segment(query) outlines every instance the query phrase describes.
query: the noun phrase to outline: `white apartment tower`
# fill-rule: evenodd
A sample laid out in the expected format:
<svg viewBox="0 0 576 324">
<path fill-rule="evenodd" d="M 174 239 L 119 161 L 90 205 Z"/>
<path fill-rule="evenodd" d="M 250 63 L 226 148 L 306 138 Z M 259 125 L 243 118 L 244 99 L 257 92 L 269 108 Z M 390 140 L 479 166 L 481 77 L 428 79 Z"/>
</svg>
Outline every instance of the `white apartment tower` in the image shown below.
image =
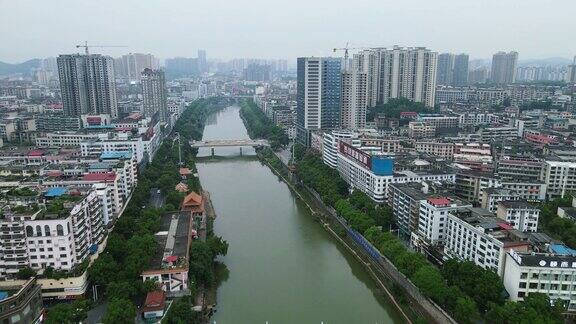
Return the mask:
<svg viewBox="0 0 576 324">
<path fill-rule="evenodd" d="M 380 49 L 380 101 L 384 103 L 391 99 L 398 98 L 406 98 L 418 102 L 422 102 L 428 107 L 433 107 L 435 102 L 436 75 L 437 69 L 437 53 L 429 50 L 423 47 L 409 48 L 402 48 L 397 46 L 391 49 Z"/>
<path fill-rule="evenodd" d="M 354 70 L 343 71 L 341 85 L 342 83 L 341 106 L 341 127 L 345 129 L 355 130 L 361 128 L 365 128 L 366 124 L 367 100 L 367 74 L 363 72 Z"/>
<path fill-rule="evenodd" d="M 150 54 L 134 53 L 130 53 L 114 60 L 116 72 L 117 76 L 126 78 L 131 81 L 138 81 L 141 79 L 141 75 L 142 71 L 146 68 L 153 69 L 153 70 L 158 69 L 160 65 L 158 59 L 154 55 Z"/>
<path fill-rule="evenodd" d="M 144 115 L 147 117 L 152 117 L 157 113 L 160 121 L 167 121 L 167 93 L 165 76 L 163 70 L 154 70 L 146 68 L 141 74 Z"/>
<path fill-rule="evenodd" d="M 354 55 L 352 69 L 366 74 L 366 102 L 368 107 L 375 107 L 380 101 L 379 95 L 380 83 L 380 51 L 376 49 L 371 49 L 369 50 L 364 50 Z"/>
<path fill-rule="evenodd" d="M 510 84 L 515 82 L 516 74 L 516 69 L 518 58 L 518 53 L 513 51 L 508 53 L 502 52 L 495 53 L 493 56 L 491 68 L 491 81 L 496 84 Z"/>
</svg>

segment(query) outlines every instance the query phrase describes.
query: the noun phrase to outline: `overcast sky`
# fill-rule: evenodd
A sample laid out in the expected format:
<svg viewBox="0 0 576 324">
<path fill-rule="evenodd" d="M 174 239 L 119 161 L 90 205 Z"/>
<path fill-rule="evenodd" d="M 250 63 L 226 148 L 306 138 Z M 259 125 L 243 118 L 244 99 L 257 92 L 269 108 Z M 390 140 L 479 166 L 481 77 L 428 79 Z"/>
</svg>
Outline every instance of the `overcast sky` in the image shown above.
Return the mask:
<svg viewBox="0 0 576 324">
<path fill-rule="evenodd" d="M 93 44 L 124 45 L 129 47 L 97 49 L 92 51 L 115 56 L 130 52 L 152 53 L 161 58 L 180 56 L 195 57 L 197 49 L 206 48 L 208 58 L 221 58 L 248 57 L 293 59 L 298 56 L 321 55 L 332 55 L 331 48 L 344 46 L 348 41 L 354 46 L 425 46 L 439 52 L 449 51 L 469 53 L 472 58 L 488 58 L 497 50 L 517 50 L 521 59 L 555 57 L 571 58 L 576 55 L 575 30 L 576 0 L 298 0 L 92 0 L 0 0 L 0 61 L 15 63 L 32 58 L 77 52 L 74 45 L 85 40 Z"/>
</svg>

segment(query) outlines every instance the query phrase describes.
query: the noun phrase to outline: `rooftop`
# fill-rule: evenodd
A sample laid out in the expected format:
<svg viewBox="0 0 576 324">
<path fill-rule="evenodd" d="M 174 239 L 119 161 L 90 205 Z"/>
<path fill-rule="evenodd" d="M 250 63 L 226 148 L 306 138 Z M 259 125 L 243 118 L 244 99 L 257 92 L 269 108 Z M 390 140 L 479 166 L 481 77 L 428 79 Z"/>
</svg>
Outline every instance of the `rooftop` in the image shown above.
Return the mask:
<svg viewBox="0 0 576 324">
<path fill-rule="evenodd" d="M 504 246 L 528 245 L 528 235 L 512 228 L 510 225 L 495 217 L 495 215 L 484 209 L 480 208 L 472 208 L 471 207 L 461 210 L 452 212 L 452 215 L 457 217 L 469 224 L 477 228 L 482 228 L 483 232 L 490 235 L 504 244 Z"/>
<path fill-rule="evenodd" d="M 539 208 L 523 200 L 505 200 L 507 201 L 503 201 L 499 202 L 499 205 L 501 205 L 506 208 L 512 208 L 517 209 L 521 208 L 526 209 L 533 209 L 538 210 Z"/>
<path fill-rule="evenodd" d="M 549 248 L 551 252 L 552 252 L 559 255 L 565 255 L 576 256 L 576 250 L 569 248 L 563 244 L 551 244 Z"/>
<path fill-rule="evenodd" d="M 148 312 L 164 310 L 166 298 L 166 294 L 165 292 L 161 290 L 156 290 L 158 291 L 153 291 L 148 293 L 143 307 L 143 312 Z"/>
<path fill-rule="evenodd" d="M 109 159 L 120 159 L 124 158 L 127 159 L 131 159 L 132 157 L 132 151 L 115 151 L 111 152 L 103 152 L 100 157 L 100 159 L 104 160 Z"/>
<path fill-rule="evenodd" d="M 48 198 L 58 197 L 62 196 L 67 193 L 68 189 L 67 188 L 59 187 L 54 187 L 48 189 L 44 196 Z"/>
<path fill-rule="evenodd" d="M 181 211 L 162 215 L 160 221 L 160 230 L 155 234 L 157 247 L 156 251 L 147 269 L 154 270 L 168 269 L 168 263 L 166 258 L 171 257 L 176 257 L 181 260 L 183 267 L 188 267 L 188 250 L 192 238 L 191 234 L 192 226 L 192 215 L 186 211 Z"/>
<path fill-rule="evenodd" d="M 103 173 L 89 173 L 83 176 L 81 180 L 88 181 L 106 181 L 106 182 L 110 181 L 114 181 L 116 178 L 116 173 L 114 172 L 107 172 Z"/>
</svg>

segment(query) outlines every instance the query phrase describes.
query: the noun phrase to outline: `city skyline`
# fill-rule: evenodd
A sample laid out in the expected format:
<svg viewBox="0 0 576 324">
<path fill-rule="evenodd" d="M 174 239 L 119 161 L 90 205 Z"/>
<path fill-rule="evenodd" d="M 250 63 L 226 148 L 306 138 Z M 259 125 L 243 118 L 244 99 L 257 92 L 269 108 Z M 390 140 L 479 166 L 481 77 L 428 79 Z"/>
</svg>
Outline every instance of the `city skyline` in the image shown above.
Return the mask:
<svg viewBox="0 0 576 324">
<path fill-rule="evenodd" d="M 116 57 L 129 52 L 151 53 L 161 58 L 178 57 L 195 57 L 198 49 L 205 49 L 211 57 L 226 59 L 237 57 L 285 58 L 294 61 L 299 56 L 333 56 L 332 48 L 344 46 L 349 40 L 354 47 L 394 46 L 425 46 L 436 52 L 468 53 L 471 58 L 489 58 L 498 51 L 518 51 L 522 60 L 555 57 L 571 58 L 574 54 L 568 43 L 559 41 L 559 31 L 570 29 L 570 7 L 576 10 L 576 3 L 561 0 L 564 10 L 541 11 L 542 3 L 534 0 L 524 1 L 520 9 L 518 1 L 500 2 L 489 0 L 490 4 L 464 3 L 460 1 L 446 0 L 441 4 L 414 0 L 404 3 L 367 1 L 352 7 L 336 4 L 327 7 L 320 3 L 295 2 L 281 10 L 270 11 L 264 2 L 256 1 L 245 1 L 230 3 L 219 1 L 209 3 L 189 4 L 178 1 L 138 7 L 131 2 L 87 4 L 68 1 L 46 5 L 36 0 L 28 3 L 4 2 L 0 5 L 3 12 L 12 12 L 0 21 L 0 28 L 7 30 L 18 30 L 18 33 L 2 33 L 0 41 L 5 44 L 0 51 L 0 61 L 16 63 L 32 59 L 76 52 L 75 45 L 87 40 L 93 44 L 124 45 L 129 47 L 102 49 L 99 53 Z M 511 11 L 521 11 L 524 19 L 542 22 L 538 24 L 520 24 L 505 17 Z M 39 29 L 29 21 L 42 21 L 48 16 L 52 22 Z M 144 24 L 142 16 L 155 15 L 156 24 Z M 391 28 L 402 24 L 405 18 L 410 16 L 410 26 L 406 28 Z M 65 21 L 76 28 L 68 28 L 58 21 Z M 321 9 L 323 13 L 322 20 L 314 13 Z M 74 13 L 88 11 L 94 14 L 80 15 Z M 439 20 L 438 16 L 448 16 L 452 19 Z M 346 23 L 341 22 L 346 7 Z M 125 37 L 137 29 L 136 35 Z M 33 49 L 26 44 L 35 44 Z M 111 23 L 122 20 L 122 24 Z"/>
</svg>

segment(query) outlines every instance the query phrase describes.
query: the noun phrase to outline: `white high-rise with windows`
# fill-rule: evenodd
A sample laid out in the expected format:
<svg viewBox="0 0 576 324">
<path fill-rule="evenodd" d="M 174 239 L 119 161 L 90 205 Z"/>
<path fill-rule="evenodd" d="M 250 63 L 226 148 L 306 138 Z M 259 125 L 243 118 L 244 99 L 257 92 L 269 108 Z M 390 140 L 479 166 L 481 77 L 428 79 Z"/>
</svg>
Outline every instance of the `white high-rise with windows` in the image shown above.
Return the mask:
<svg viewBox="0 0 576 324">
<path fill-rule="evenodd" d="M 505 84 L 503 85 L 514 83 L 516 78 L 516 72 L 518 57 L 518 53 L 513 51 L 508 53 L 504 52 L 499 52 L 494 54 L 492 59 L 491 72 L 491 82 L 497 84 Z"/>
<path fill-rule="evenodd" d="M 371 49 L 369 50 L 364 50 L 354 55 L 352 69 L 366 74 L 366 103 L 368 107 L 375 107 L 380 101 L 379 95 L 380 83 L 380 50 L 376 49 Z"/>
<path fill-rule="evenodd" d="M 143 103 L 144 113 L 146 117 L 152 117 L 157 114 L 160 121 L 167 122 L 167 93 L 165 75 L 163 70 L 154 70 L 146 68 L 141 74 L 143 99 Z"/>
<path fill-rule="evenodd" d="M 365 128 L 366 124 L 367 102 L 367 74 L 363 72 L 354 70 L 342 71 L 341 116 L 341 127 L 345 129 L 356 130 L 354 129 Z"/>
<path fill-rule="evenodd" d="M 409 48 L 396 47 L 389 49 L 380 49 L 380 101 L 385 103 L 394 98 L 406 98 L 418 102 L 422 102 L 428 107 L 433 107 L 435 102 L 436 77 L 437 69 L 437 53 L 429 50 L 423 47 Z"/>
</svg>

